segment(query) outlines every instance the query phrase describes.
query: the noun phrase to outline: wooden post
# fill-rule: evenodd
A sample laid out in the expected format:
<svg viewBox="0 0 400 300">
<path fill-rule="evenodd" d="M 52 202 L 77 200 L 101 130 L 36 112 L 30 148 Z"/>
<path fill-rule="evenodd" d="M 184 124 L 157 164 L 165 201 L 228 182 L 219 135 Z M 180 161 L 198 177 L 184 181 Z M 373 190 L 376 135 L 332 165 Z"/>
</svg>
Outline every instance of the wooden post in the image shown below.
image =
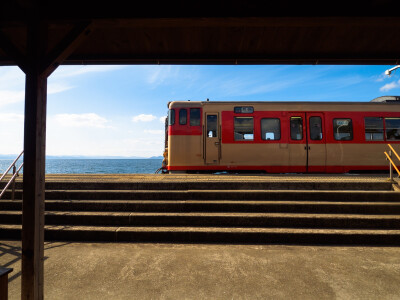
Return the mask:
<svg viewBox="0 0 400 300">
<path fill-rule="evenodd" d="M 18 64 L 26 74 L 25 103 L 24 148 L 23 196 L 22 235 L 22 268 L 21 295 L 22 299 L 43 299 L 44 265 L 44 226 L 45 180 L 45 151 L 46 129 L 47 83 L 47 78 L 67 56 L 71 54 L 81 41 L 91 33 L 91 22 L 82 22 L 77 25 L 55 46 L 51 52 L 46 54 L 47 36 L 48 29 L 46 24 L 36 20 L 31 20 L 27 27 L 27 52 L 26 59 L 21 59 Z M 2 42 L 12 51 L 15 47 L 6 40 Z"/>
<path fill-rule="evenodd" d="M 45 187 L 45 157 L 47 78 L 41 70 L 40 65 L 41 59 L 44 55 L 45 35 L 47 31 L 39 22 L 33 22 L 28 25 L 27 40 L 27 65 L 26 72 L 25 105 L 24 144 L 23 198 L 22 235 L 22 268 L 21 295 L 22 299 L 43 299 L 44 263 L 44 209 Z"/>
</svg>

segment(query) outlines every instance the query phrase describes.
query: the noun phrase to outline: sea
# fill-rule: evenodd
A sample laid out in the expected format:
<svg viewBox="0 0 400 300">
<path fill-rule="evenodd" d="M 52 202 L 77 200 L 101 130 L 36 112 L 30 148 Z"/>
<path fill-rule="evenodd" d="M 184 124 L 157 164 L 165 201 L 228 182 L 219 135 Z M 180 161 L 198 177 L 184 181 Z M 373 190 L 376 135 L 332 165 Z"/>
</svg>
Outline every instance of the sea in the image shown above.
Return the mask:
<svg viewBox="0 0 400 300">
<path fill-rule="evenodd" d="M 162 159 L 46 159 L 46 174 L 153 174 L 162 166 Z M 13 161 L 8 159 L 0 159 L 0 176 L 4 172 Z M 22 162 L 17 162 L 17 169 L 21 163 Z"/>
</svg>

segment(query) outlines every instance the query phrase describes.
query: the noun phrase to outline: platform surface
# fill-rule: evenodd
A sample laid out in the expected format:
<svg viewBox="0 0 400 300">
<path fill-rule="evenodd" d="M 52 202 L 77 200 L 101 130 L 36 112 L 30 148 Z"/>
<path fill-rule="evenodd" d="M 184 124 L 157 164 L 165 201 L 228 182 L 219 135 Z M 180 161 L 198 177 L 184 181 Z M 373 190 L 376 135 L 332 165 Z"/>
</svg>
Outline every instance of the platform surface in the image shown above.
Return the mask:
<svg viewBox="0 0 400 300">
<path fill-rule="evenodd" d="M 169 181 L 173 182 L 188 181 L 257 181 L 273 182 L 280 181 L 290 181 L 331 182 L 358 182 L 356 181 L 366 182 L 389 181 L 389 174 L 302 174 L 218 174 L 46 174 L 46 181 L 96 181 L 94 182 L 108 181 L 134 182 L 141 181 L 147 182 L 158 181 Z"/>
<path fill-rule="evenodd" d="M 45 242 L 45 299 L 247 299 L 398 299 L 400 295 L 400 248 L 392 247 L 342 247 L 262 245 L 210 245 L 98 243 Z M 14 268 L 14 272 L 10 274 L 9 295 L 11 300 L 20 299 L 21 275 L 21 243 L 17 241 L 0 241 L 0 265 Z"/>
<path fill-rule="evenodd" d="M 400 247 L 287 246 L 283 245 L 155 244 L 122 243 L 45 242 L 45 286 L 44 291 L 46 299 L 257 299 L 396 299 L 400 297 Z M 274 182 L 280 181 L 345 182 L 388 182 L 388 175 L 208 175 L 162 175 L 142 174 L 112 175 L 74 175 L 46 175 L 46 181 L 63 182 L 91 181 L 96 182 L 133 182 L 236 181 L 240 182 L 251 181 Z M 9 299 L 20 299 L 21 277 L 21 243 L 17 241 L 0 241 L 0 266 L 15 269 L 9 278 Z"/>
</svg>

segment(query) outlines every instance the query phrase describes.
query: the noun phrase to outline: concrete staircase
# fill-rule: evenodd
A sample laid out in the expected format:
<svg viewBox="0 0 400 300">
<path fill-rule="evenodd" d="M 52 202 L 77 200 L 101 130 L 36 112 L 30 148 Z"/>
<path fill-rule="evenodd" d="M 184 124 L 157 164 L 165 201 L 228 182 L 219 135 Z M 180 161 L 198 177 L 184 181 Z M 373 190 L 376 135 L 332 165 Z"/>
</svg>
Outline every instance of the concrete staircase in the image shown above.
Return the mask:
<svg viewBox="0 0 400 300">
<path fill-rule="evenodd" d="M 46 182 L 45 240 L 82 241 L 201 243 L 256 243 L 356 245 L 400 245 L 400 193 L 393 190 L 392 184 L 385 179 L 374 181 L 312 181 L 306 179 L 295 181 L 209 181 L 205 180 L 114 182 L 66 182 L 58 181 Z M 0 239 L 21 239 L 22 200 L 9 200 L 11 193 L 7 192 L 4 199 L 0 200 Z M 17 182 L 16 199 L 22 199 L 21 183 Z"/>
</svg>

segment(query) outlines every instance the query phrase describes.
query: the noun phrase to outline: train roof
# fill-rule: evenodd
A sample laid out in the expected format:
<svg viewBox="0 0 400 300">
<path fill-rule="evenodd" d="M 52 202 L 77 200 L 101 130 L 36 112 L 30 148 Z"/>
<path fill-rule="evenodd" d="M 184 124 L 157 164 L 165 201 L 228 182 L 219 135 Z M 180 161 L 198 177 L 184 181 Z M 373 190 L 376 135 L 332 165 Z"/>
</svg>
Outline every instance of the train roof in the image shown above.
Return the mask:
<svg viewBox="0 0 400 300">
<path fill-rule="evenodd" d="M 172 101 L 168 102 L 168 107 L 175 106 L 179 106 L 183 105 L 187 107 L 191 107 L 201 105 L 249 105 L 266 104 L 299 105 L 325 105 L 323 106 L 332 105 L 365 105 L 388 104 L 400 104 L 400 96 L 381 96 L 367 102 L 353 101 L 324 101 L 326 102 L 318 101 L 200 101 L 182 100 Z"/>
<path fill-rule="evenodd" d="M 304 111 L 302 110 L 319 111 L 325 110 L 328 111 L 364 111 L 387 111 L 390 105 L 390 110 L 400 112 L 400 96 L 385 96 L 376 98 L 368 102 L 342 101 L 327 102 L 305 101 L 192 101 L 188 100 L 184 101 L 173 101 L 168 103 L 168 109 L 183 107 L 202 107 L 205 109 L 208 107 L 214 107 L 214 109 L 227 109 L 232 108 L 235 106 L 253 106 L 255 110 L 271 110 L 275 111 L 282 110 L 293 110 Z"/>
</svg>

